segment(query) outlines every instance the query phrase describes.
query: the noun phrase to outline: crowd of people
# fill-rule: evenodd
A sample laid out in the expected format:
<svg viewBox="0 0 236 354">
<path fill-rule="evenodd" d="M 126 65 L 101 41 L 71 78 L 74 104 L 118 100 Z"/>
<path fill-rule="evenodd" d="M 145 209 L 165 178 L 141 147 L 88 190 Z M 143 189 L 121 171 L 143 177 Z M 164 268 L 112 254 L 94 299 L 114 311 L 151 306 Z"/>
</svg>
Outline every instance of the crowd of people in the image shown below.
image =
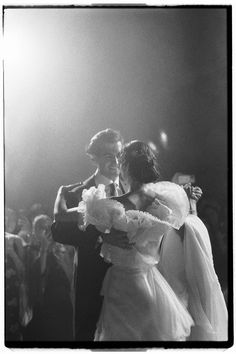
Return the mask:
<svg viewBox="0 0 236 354">
<path fill-rule="evenodd" d="M 184 208 L 177 199 L 168 183 L 161 184 L 156 166 L 156 159 L 148 145 L 137 141 L 126 144 L 123 154 L 123 140 L 119 133 L 107 128 L 95 135 L 91 140 L 86 152 L 98 168 L 94 174 L 84 182 L 59 188 L 55 203 L 53 221 L 40 203 L 33 204 L 29 210 L 15 210 L 5 207 L 5 341 L 45 341 L 142 340 L 177 340 L 189 340 L 218 340 L 226 340 L 227 324 L 227 312 L 221 296 L 221 289 L 227 304 L 227 235 L 226 216 L 215 201 L 207 200 L 203 194 L 198 203 L 198 213 L 201 219 L 186 218 L 178 228 L 173 223 L 173 232 L 162 231 L 159 240 L 146 240 L 147 249 L 140 248 L 137 253 L 145 258 L 150 251 L 153 266 L 141 268 L 140 278 L 133 274 L 133 268 L 125 264 L 129 253 L 137 260 L 132 243 L 125 232 L 111 228 L 110 234 L 103 233 L 93 225 L 89 225 L 84 229 L 78 225 L 79 221 L 77 206 L 83 197 L 85 189 L 94 191 L 101 183 L 106 190 L 106 195 L 124 204 L 127 211 L 131 209 L 151 211 L 152 204 L 148 206 L 149 199 L 142 189 L 148 183 L 156 183 L 163 196 L 164 210 L 171 210 L 167 207 L 175 205 L 177 214 Z M 137 330 L 137 311 L 132 311 L 133 301 L 127 306 L 129 299 L 125 293 L 131 283 L 139 289 L 147 269 L 153 271 L 152 275 L 157 284 L 153 287 L 157 304 L 150 307 L 152 313 L 163 310 L 160 301 L 169 298 L 171 303 L 167 306 L 170 322 L 166 325 L 167 319 L 162 318 L 163 329 L 160 324 L 160 318 L 154 318 L 152 325 L 148 322 L 151 318 L 145 307 L 143 315 L 146 320 L 147 329 Z M 197 255 L 196 260 L 202 268 L 199 283 L 191 275 L 190 279 L 185 261 L 181 255 L 185 247 L 190 247 L 187 256 Z M 215 304 L 224 317 L 220 324 L 209 307 L 208 297 L 215 294 Z M 196 290 L 203 292 L 195 297 L 194 290 L 204 280 L 207 284 L 206 288 Z M 107 243 L 111 258 L 101 257 L 101 251 Z M 186 195 L 198 201 L 198 186 Z M 186 299 L 179 292 L 178 286 L 182 281 L 182 288 L 189 289 Z M 150 294 L 137 300 L 138 309 L 144 300 L 150 304 Z M 207 228 L 210 238 L 210 243 L 201 244 L 201 237 L 208 237 Z M 120 259 L 124 260 L 122 266 L 122 275 L 116 264 Z M 199 298 L 207 288 L 210 292 L 204 294 L 204 301 L 199 302 Z M 174 263 L 179 248 L 180 252 L 178 256 L 182 264 Z M 179 268 L 184 275 L 182 280 L 175 271 Z M 212 293 L 212 284 L 218 284 L 218 278 L 220 286 Z M 199 236 L 202 220 L 206 227 Z M 198 318 L 199 305 L 203 316 Z M 197 330 L 197 334 L 190 330 L 191 325 Z M 125 321 L 118 321 L 123 315 L 127 317 Z M 126 305 L 129 311 L 121 315 Z M 187 232 L 187 236 L 181 231 L 183 226 Z M 127 276 L 131 277 L 128 285 L 122 281 L 127 282 Z M 142 286 L 146 293 L 147 281 Z M 128 328 L 127 321 L 131 321 L 133 325 Z M 173 323 L 177 324 L 175 328 L 169 328 Z M 121 169 L 123 164 L 123 174 L 119 176 Z M 190 245 L 188 235 L 193 238 Z M 166 285 L 166 279 L 173 289 Z M 169 259 L 173 260 L 171 269 Z M 171 338 L 171 329 L 175 334 Z M 175 336 L 179 329 L 179 338 Z M 163 294 L 157 292 L 162 288 Z M 173 242 L 175 236 L 178 243 Z M 115 298 L 111 298 L 111 290 Z M 117 300 L 117 292 L 121 292 Z M 197 239 L 200 244 L 194 244 Z M 118 248 L 119 258 L 116 254 Z M 178 318 L 180 311 L 182 316 Z"/>
<path fill-rule="evenodd" d="M 73 339 L 73 262 L 74 252 L 73 247 L 67 246 L 54 242 L 51 235 L 52 218 L 45 213 L 45 209 L 40 203 L 36 203 L 28 210 L 19 210 L 17 211 L 7 207 L 5 209 L 5 335 L 6 341 L 64 341 Z"/>
</svg>

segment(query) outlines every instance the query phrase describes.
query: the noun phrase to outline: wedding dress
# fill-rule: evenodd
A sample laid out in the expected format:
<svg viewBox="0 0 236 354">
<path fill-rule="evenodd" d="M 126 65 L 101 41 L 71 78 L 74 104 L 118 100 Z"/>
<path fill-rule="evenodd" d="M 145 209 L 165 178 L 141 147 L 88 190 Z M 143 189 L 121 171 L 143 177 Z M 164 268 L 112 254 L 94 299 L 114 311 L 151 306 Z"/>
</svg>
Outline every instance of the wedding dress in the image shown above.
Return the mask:
<svg viewBox="0 0 236 354">
<path fill-rule="evenodd" d="M 147 213 L 135 210 L 125 211 L 124 206 L 115 200 L 106 199 L 105 191 L 102 185 L 97 188 L 93 187 L 83 193 L 82 200 L 79 205 L 78 211 L 84 213 L 84 228 L 89 224 L 93 224 L 101 231 L 108 232 L 111 227 L 126 231 L 131 242 L 136 243 L 131 250 L 123 249 L 103 243 L 101 254 L 105 261 L 113 263 L 105 277 L 102 289 L 104 300 L 95 335 L 95 341 L 184 341 L 190 334 L 193 321 L 185 307 L 156 267 L 159 261 L 161 244 L 163 236 L 171 227 L 179 229 L 187 217 L 189 205 L 186 194 L 182 188 L 170 182 L 161 182 L 146 185 L 146 191 L 156 198 Z"/>
<path fill-rule="evenodd" d="M 207 229 L 201 220 L 196 215 L 188 215 L 184 223 L 184 232 L 182 241 L 174 229 L 170 229 L 163 239 L 158 268 L 190 313 L 196 324 L 192 328 L 189 340 L 196 341 L 226 341 L 228 338 L 228 317 L 227 310 L 223 294 L 214 268 L 211 245 L 209 235 Z"/>
</svg>

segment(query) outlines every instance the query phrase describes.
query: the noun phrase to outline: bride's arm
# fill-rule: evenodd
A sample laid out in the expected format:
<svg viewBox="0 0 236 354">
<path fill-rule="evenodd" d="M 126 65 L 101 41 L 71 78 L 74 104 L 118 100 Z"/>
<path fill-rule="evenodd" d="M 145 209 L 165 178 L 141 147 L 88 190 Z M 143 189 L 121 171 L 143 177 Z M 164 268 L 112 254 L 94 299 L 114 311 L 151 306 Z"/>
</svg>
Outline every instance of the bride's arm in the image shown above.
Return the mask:
<svg viewBox="0 0 236 354">
<path fill-rule="evenodd" d="M 65 193 L 67 190 L 68 189 L 64 186 L 61 186 L 58 191 L 54 206 L 54 215 L 55 221 L 59 221 L 64 222 L 78 221 L 79 219 L 79 215 L 77 209 L 77 207 L 68 209 L 66 204 Z"/>
</svg>

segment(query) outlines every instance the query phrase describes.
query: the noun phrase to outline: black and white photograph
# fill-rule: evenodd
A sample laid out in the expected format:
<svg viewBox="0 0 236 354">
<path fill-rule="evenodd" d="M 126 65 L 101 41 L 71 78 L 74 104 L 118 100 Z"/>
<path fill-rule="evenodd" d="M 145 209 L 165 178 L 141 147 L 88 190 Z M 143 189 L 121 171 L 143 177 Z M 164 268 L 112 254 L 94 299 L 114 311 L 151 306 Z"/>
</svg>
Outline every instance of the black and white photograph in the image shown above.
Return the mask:
<svg viewBox="0 0 236 354">
<path fill-rule="evenodd" d="M 120 349 L 229 348 L 233 347 L 233 241 L 232 172 L 232 5 L 147 5 L 141 4 L 43 5 L 5 4 L 2 8 L 3 50 L 4 239 L 4 345 L 8 348 L 37 348 Z"/>
</svg>

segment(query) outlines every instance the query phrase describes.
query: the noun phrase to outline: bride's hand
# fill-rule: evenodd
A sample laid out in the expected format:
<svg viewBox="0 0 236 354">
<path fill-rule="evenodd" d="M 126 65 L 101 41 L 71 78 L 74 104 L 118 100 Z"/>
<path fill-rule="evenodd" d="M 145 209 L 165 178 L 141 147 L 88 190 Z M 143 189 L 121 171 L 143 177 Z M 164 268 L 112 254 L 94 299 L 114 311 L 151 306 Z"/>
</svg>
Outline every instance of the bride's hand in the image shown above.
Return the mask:
<svg viewBox="0 0 236 354">
<path fill-rule="evenodd" d="M 102 234 L 101 236 L 103 240 L 103 242 L 120 248 L 125 249 L 132 249 L 132 248 L 134 244 L 129 242 L 129 240 L 126 232 L 117 230 L 113 228 L 112 228 L 109 234 Z"/>
</svg>

